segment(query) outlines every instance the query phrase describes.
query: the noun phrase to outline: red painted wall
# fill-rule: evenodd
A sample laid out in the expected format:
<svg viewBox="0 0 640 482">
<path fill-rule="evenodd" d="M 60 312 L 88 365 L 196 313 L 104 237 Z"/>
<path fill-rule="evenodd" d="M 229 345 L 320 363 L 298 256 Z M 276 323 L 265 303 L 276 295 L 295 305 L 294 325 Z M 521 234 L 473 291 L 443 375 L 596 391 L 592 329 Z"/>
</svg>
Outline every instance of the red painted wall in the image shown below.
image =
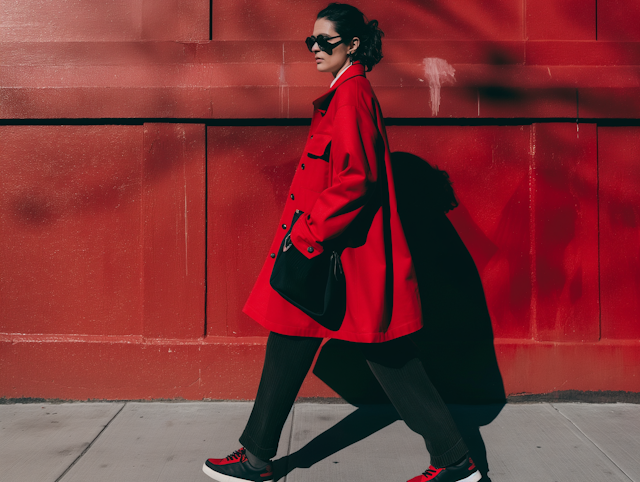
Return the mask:
<svg viewBox="0 0 640 482">
<path fill-rule="evenodd" d="M 0 2 L 0 235 L 0 397 L 38 397 L 67 399 L 210 398 L 253 398 L 257 386 L 267 332 L 240 311 L 267 252 L 305 139 L 312 100 L 326 90 L 329 79 L 316 72 L 302 39 L 310 33 L 315 14 L 327 2 L 309 1 L 202 2 L 148 1 Z M 387 118 L 391 150 L 409 152 L 449 172 L 460 206 L 447 215 L 472 256 L 481 279 L 492 324 L 497 361 L 507 394 L 613 390 L 640 392 L 640 150 L 640 11 L 633 0 L 496 0 L 401 2 L 355 2 L 385 30 L 384 59 L 369 75 Z M 336 396 L 334 392 L 313 374 L 306 381 L 300 396 Z M 456 72 L 433 77 L 444 61 Z"/>
</svg>

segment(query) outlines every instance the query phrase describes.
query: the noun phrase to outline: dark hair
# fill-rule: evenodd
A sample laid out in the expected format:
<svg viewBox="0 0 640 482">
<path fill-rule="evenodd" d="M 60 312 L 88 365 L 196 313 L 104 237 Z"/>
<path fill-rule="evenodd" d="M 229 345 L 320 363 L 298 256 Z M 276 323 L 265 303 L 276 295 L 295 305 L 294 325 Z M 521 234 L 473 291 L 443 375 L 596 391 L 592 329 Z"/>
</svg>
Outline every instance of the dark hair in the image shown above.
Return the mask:
<svg viewBox="0 0 640 482">
<path fill-rule="evenodd" d="M 331 3 L 324 9 L 318 13 L 317 19 L 325 18 L 333 23 L 336 31 L 342 38 L 343 42 L 348 44 L 354 37 L 360 38 L 360 44 L 355 53 L 351 56 L 353 61 L 360 61 L 365 67 L 368 72 L 383 58 L 382 51 L 381 39 L 384 34 L 378 26 L 378 21 L 374 20 L 368 21 L 362 12 L 355 7 L 347 4 Z"/>
</svg>

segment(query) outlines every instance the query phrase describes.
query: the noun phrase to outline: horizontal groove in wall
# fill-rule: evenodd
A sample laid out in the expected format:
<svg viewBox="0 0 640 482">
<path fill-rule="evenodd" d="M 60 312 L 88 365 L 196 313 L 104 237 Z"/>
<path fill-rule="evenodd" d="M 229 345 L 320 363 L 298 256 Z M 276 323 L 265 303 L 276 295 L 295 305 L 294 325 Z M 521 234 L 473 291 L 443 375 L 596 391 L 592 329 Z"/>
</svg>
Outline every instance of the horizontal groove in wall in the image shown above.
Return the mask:
<svg viewBox="0 0 640 482">
<path fill-rule="evenodd" d="M 0 126 L 25 125 L 41 125 L 45 126 L 68 125 L 142 125 L 150 123 L 199 124 L 211 126 L 310 126 L 310 119 L 261 119 L 257 118 L 243 119 L 202 119 L 180 118 L 107 118 L 101 119 L 85 118 L 83 119 L 8 119 L 0 120 Z M 576 118 L 436 118 L 385 118 L 385 126 L 511 126 L 515 126 L 545 123 L 576 123 Z M 587 123 L 610 127 L 640 126 L 640 119 L 624 119 L 580 118 L 578 123 Z"/>
</svg>

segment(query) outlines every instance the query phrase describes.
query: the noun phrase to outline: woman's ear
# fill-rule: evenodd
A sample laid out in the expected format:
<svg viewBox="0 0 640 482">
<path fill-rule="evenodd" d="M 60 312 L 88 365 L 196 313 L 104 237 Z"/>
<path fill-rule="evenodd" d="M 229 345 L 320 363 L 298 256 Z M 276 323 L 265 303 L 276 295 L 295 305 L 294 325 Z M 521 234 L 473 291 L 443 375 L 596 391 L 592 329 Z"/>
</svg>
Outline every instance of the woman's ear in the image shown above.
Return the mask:
<svg viewBox="0 0 640 482">
<path fill-rule="evenodd" d="M 352 55 L 356 53 L 356 51 L 360 44 L 360 40 L 358 37 L 354 37 L 351 41 L 349 46 L 348 53 L 350 55 Z"/>
</svg>

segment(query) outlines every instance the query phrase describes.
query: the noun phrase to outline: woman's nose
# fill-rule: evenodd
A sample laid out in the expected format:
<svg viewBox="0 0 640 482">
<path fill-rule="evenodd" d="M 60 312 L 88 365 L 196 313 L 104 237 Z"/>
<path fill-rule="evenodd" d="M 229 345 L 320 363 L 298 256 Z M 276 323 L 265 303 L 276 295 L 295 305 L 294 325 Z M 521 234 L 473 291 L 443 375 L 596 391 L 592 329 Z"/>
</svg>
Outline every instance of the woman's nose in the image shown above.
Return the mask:
<svg viewBox="0 0 640 482">
<path fill-rule="evenodd" d="M 321 51 L 319 47 L 317 42 L 315 42 L 312 47 L 311 51 L 315 53 Z"/>
</svg>

